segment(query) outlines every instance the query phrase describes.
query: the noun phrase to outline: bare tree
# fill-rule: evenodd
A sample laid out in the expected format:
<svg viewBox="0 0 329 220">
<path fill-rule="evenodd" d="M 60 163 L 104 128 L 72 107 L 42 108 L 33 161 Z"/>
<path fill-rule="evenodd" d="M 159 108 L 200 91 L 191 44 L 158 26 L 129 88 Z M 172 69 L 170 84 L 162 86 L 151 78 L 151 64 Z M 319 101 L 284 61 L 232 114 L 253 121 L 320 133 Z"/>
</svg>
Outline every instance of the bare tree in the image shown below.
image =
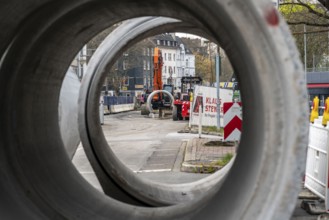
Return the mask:
<svg viewBox="0 0 329 220">
<path fill-rule="evenodd" d="M 329 0 L 319 0 L 319 1 L 323 6 L 329 10 Z"/>
<path fill-rule="evenodd" d="M 328 66 L 329 44 L 328 32 L 329 22 L 329 16 L 328 9 L 318 2 L 314 3 L 314 2 L 298 0 L 285 0 L 280 3 L 280 11 L 288 23 L 296 41 L 296 44 L 300 52 L 301 59 L 304 63 L 305 54 L 307 57 L 307 68 L 313 67 L 315 68 L 319 67 Z M 306 55 L 304 48 L 306 43 Z M 306 32 L 303 31 L 306 29 Z"/>
<path fill-rule="evenodd" d="M 280 3 L 280 11 L 284 16 L 286 20 L 289 25 L 297 25 L 304 24 L 309 26 L 318 27 L 328 27 L 329 25 L 329 18 L 328 9 L 321 4 L 317 3 L 313 3 L 309 1 L 295 0 L 285 0 Z"/>
</svg>

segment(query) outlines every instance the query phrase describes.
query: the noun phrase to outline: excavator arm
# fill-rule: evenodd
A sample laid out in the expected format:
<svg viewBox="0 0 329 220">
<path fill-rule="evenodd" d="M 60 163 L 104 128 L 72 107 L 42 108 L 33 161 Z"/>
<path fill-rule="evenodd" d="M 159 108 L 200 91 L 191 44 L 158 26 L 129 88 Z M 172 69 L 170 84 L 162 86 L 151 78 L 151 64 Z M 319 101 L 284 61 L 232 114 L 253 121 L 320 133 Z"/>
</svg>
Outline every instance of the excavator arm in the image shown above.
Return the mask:
<svg viewBox="0 0 329 220">
<path fill-rule="evenodd" d="M 163 61 L 162 54 L 160 49 L 156 47 L 154 50 L 153 64 L 154 68 L 153 79 L 153 90 L 162 90 L 163 85 L 162 80 L 162 71 Z M 154 101 L 157 101 L 162 99 L 161 95 L 160 93 L 160 97 L 157 93 L 153 98 Z"/>
</svg>

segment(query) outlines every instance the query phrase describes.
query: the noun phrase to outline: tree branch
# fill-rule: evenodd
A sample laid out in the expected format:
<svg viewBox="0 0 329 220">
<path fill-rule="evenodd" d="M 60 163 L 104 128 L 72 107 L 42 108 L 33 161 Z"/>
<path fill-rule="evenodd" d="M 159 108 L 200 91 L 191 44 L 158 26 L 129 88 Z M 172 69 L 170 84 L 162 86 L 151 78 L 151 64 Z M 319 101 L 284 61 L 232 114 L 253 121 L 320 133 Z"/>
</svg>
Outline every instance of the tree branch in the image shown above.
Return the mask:
<svg viewBox="0 0 329 220">
<path fill-rule="evenodd" d="M 305 7 L 308 11 L 308 12 L 317 16 L 318 17 L 322 18 L 327 19 L 329 20 L 329 16 L 324 13 L 321 13 L 315 10 L 311 7 L 308 5 L 304 3 L 299 0 L 296 0 L 299 2 L 290 2 L 280 3 L 280 6 L 289 5 L 294 6 L 298 5 L 299 6 Z M 328 1 L 329 3 L 329 0 Z M 328 11 L 328 8 L 327 9 Z"/>
<path fill-rule="evenodd" d="M 323 6 L 329 10 L 329 0 L 318 0 Z"/>
<path fill-rule="evenodd" d="M 311 6 L 307 4 L 302 2 L 301 0 L 297 0 L 298 3 L 297 4 L 299 5 L 307 8 L 309 12 L 317 16 L 322 18 L 329 19 L 329 15 L 328 17 L 326 14 L 318 12 L 319 11 L 314 10 Z"/>
<path fill-rule="evenodd" d="M 329 32 L 329 29 L 323 29 L 325 30 L 310 31 L 303 32 L 305 31 L 299 32 L 292 32 L 293 35 L 297 35 L 308 34 L 318 33 Z"/>
<path fill-rule="evenodd" d="M 329 24 L 325 24 L 313 23 L 305 21 L 294 22 L 288 21 L 287 20 L 287 24 L 292 25 L 299 25 L 304 24 L 309 26 L 320 27 L 328 27 L 329 25 Z"/>
</svg>

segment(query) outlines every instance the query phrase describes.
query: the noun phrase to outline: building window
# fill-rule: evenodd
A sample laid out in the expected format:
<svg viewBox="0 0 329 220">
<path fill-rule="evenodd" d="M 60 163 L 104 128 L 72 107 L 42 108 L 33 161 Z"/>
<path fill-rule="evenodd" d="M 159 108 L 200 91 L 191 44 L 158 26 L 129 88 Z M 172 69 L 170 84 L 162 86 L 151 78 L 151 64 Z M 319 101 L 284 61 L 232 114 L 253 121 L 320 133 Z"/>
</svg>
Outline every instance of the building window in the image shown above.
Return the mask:
<svg viewBox="0 0 329 220">
<path fill-rule="evenodd" d="M 150 70 L 150 61 L 147 61 L 147 70 Z"/>
<path fill-rule="evenodd" d="M 146 69 L 146 62 L 147 61 L 143 60 L 143 67 L 145 71 Z"/>
<path fill-rule="evenodd" d="M 157 40 L 157 45 L 160 45 L 160 40 Z"/>
<path fill-rule="evenodd" d="M 166 45 L 166 41 L 164 39 L 163 41 L 163 45 L 165 46 Z"/>
<path fill-rule="evenodd" d="M 165 60 L 167 60 L 167 54 L 165 52 L 164 56 L 165 54 L 164 59 Z"/>
<path fill-rule="evenodd" d="M 123 85 L 125 86 L 129 86 L 129 77 L 128 76 L 124 76 L 123 79 Z"/>
<path fill-rule="evenodd" d="M 175 73 L 176 67 L 174 67 L 174 75 Z"/>
<path fill-rule="evenodd" d="M 167 71 L 167 67 L 165 65 L 164 67 L 164 73 L 168 72 Z"/>
<path fill-rule="evenodd" d="M 172 75 L 173 74 L 173 70 L 171 66 L 169 66 L 168 69 L 169 74 Z"/>
<path fill-rule="evenodd" d="M 171 53 L 168 53 L 168 60 L 171 61 Z"/>
<path fill-rule="evenodd" d="M 146 56 L 146 48 L 143 48 L 143 55 Z"/>
<path fill-rule="evenodd" d="M 186 67 L 188 67 L 188 59 L 186 59 Z"/>
<path fill-rule="evenodd" d="M 126 60 L 123 60 L 123 65 L 122 66 L 123 70 L 126 70 L 126 66 L 127 68 L 126 64 L 127 66 Z"/>
<path fill-rule="evenodd" d="M 173 59 L 175 62 L 175 54 L 173 54 Z"/>
<path fill-rule="evenodd" d="M 147 56 L 150 56 L 150 48 L 147 48 Z"/>
<path fill-rule="evenodd" d="M 170 46 L 170 41 L 167 41 L 167 46 Z"/>
</svg>

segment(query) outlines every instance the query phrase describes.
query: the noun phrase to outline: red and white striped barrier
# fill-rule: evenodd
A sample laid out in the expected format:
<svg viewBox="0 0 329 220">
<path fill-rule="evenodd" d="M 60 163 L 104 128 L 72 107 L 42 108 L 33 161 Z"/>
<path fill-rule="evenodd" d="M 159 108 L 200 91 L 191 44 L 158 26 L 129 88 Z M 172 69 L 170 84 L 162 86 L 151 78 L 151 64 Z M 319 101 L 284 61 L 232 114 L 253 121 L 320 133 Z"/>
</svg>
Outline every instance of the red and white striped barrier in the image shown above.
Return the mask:
<svg viewBox="0 0 329 220">
<path fill-rule="evenodd" d="M 242 111 L 241 102 L 231 102 L 227 103 L 224 103 L 223 106 L 224 114 L 223 118 L 224 124 L 224 141 L 237 141 L 240 139 L 242 127 Z"/>
</svg>

